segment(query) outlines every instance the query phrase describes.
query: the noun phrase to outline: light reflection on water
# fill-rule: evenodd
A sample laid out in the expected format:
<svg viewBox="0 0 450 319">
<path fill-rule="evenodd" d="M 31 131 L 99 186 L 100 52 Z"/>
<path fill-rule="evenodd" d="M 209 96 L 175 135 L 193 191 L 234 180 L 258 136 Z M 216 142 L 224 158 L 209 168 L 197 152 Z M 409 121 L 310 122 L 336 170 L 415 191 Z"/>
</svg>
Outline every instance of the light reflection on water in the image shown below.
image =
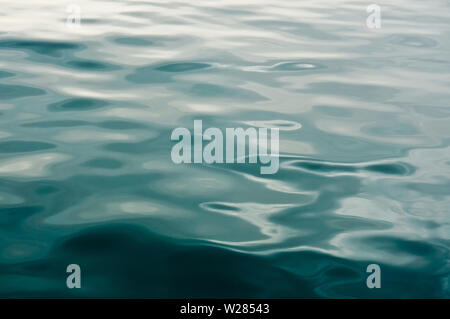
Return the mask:
<svg viewBox="0 0 450 319">
<path fill-rule="evenodd" d="M 1 3 L 0 16 L 0 296 L 177 297 L 448 297 L 449 176 L 449 14 L 446 0 L 382 2 L 382 29 L 371 30 L 366 27 L 366 1 L 175 1 L 76 1 L 82 10 L 81 28 L 66 27 L 66 3 L 42 1 Z M 176 127 L 192 127 L 193 119 L 202 119 L 205 127 L 280 127 L 280 169 L 276 175 L 260 176 L 258 167 L 246 164 L 196 165 L 174 165 L 170 158 L 170 132 Z M 72 291 L 65 288 L 65 266 L 76 262 L 89 271 L 84 290 Z M 365 267 L 372 263 L 380 264 L 383 272 L 383 289 L 372 291 L 365 286 Z"/>
</svg>

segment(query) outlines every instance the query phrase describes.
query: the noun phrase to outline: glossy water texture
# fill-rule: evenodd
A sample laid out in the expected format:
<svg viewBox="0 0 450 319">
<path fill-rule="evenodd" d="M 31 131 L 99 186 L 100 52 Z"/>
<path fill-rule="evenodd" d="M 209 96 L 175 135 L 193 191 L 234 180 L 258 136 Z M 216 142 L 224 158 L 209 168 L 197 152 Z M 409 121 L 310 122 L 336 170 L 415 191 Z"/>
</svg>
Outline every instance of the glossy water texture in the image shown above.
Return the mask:
<svg viewBox="0 0 450 319">
<path fill-rule="evenodd" d="M 367 29 L 367 1 L 334 0 L 294 1 L 235 0 L 223 1 L 7 1 L 0 4 L 0 297 L 303 297 L 362 298 L 449 297 L 450 183 L 450 8 L 448 0 L 413 1 L 382 1 L 382 29 Z M 194 119 L 202 119 L 204 127 L 280 127 L 280 169 L 276 175 L 261 175 L 257 164 L 199 165 L 176 165 L 170 159 L 172 129 L 179 127 L 192 128 Z M 82 289 L 66 288 L 66 266 L 73 263 L 82 266 Z M 366 267 L 373 263 L 381 265 L 381 289 L 366 288 Z M 68 3 L 77 3 L 81 8 L 81 28 L 69 28 L 66 24 Z"/>
</svg>

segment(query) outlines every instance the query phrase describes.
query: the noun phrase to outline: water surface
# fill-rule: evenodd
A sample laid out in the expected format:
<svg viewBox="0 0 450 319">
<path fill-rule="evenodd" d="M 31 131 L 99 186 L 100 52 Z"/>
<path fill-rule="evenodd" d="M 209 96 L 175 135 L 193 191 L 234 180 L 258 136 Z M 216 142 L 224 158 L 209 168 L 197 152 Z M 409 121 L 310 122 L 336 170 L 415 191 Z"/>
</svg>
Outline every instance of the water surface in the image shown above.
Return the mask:
<svg viewBox="0 0 450 319">
<path fill-rule="evenodd" d="M 449 2 L 444 0 L 382 2 L 382 29 L 369 29 L 366 25 L 366 0 L 279 1 L 75 1 L 81 8 L 81 28 L 68 28 L 66 2 L 42 1 L 2 1 L 0 12 L 0 297 L 228 297 L 449 298 L 450 181 Z M 198 165 L 175 165 L 170 158 L 172 130 L 177 127 L 192 128 L 194 119 L 202 119 L 204 127 L 278 127 L 280 131 L 280 169 L 276 175 L 260 175 L 258 166 L 246 164 Z M 82 289 L 66 288 L 66 266 L 75 263 L 82 267 Z M 373 263 L 381 265 L 382 289 L 366 288 L 366 266 Z"/>
</svg>

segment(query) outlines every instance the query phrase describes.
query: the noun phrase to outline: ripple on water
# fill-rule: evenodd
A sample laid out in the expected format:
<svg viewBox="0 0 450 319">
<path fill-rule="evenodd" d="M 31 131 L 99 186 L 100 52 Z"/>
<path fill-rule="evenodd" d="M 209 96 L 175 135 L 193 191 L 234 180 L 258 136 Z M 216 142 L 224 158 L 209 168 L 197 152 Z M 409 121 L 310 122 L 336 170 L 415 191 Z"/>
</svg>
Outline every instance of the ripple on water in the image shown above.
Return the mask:
<svg viewBox="0 0 450 319">
<path fill-rule="evenodd" d="M 217 212 L 229 211 L 230 213 L 235 212 L 240 212 L 241 210 L 239 207 L 225 203 L 213 202 L 209 202 L 211 203 L 203 203 L 199 206 L 207 210 Z"/>
<path fill-rule="evenodd" d="M 74 294 L 66 294 L 57 288 L 52 286 L 46 290 L 45 296 L 63 296 L 143 298 L 182 298 L 203 297 L 218 298 L 235 297 L 274 298 L 282 296 L 318 297 L 309 281 L 302 279 L 262 258 L 229 250 L 208 244 L 201 240 L 175 239 L 147 231 L 144 227 L 121 223 L 94 226 L 74 232 L 58 241 L 41 261 L 22 263 L 18 266 L 18 274 L 28 274 L 18 277 L 25 287 L 45 286 L 45 282 L 58 282 L 58 269 L 63 265 L 67 265 L 67 258 L 78 260 L 84 268 L 98 270 L 101 276 L 94 278 L 95 292 L 83 290 Z M 35 296 L 35 290 L 24 288 L 15 290 L 15 296 Z M 4 280 L 7 287 L 13 287 L 18 280 L 9 274 Z M 28 275 L 35 273 L 38 268 L 41 281 L 37 281 L 34 276 Z M 104 267 L 105 260 L 115 267 Z M 3 290 L 0 295 L 6 297 L 8 293 Z M 126 280 L 117 280 L 117 278 L 126 278 Z M 269 287 L 266 280 L 270 280 Z"/>
<path fill-rule="evenodd" d="M 18 153 L 38 151 L 44 150 L 51 149 L 56 147 L 56 145 L 50 143 L 33 141 L 12 140 L 10 141 L 0 142 L 0 153 Z"/>
<path fill-rule="evenodd" d="M 448 261 L 448 249 L 444 246 L 423 241 L 409 240 L 390 235 L 381 236 L 377 235 L 361 237 L 355 244 L 364 250 L 364 247 L 370 247 L 375 250 L 382 251 L 385 258 L 391 258 L 391 263 L 402 264 L 408 264 L 407 268 L 419 268 L 432 267 L 436 269 L 445 269 Z"/>
<path fill-rule="evenodd" d="M 123 163 L 120 161 L 113 158 L 101 157 L 100 157 L 89 160 L 81 165 L 92 168 L 111 169 L 117 169 L 122 167 Z"/>
<path fill-rule="evenodd" d="M 197 200 L 211 196 L 228 192 L 232 189 L 233 179 L 228 175 L 221 172 L 219 173 L 192 168 L 189 172 L 184 172 L 176 175 L 179 177 L 176 179 L 166 177 L 152 184 L 151 187 L 154 191 L 176 197 L 187 198 L 191 198 Z M 181 179 L 183 182 L 179 183 Z"/>
<path fill-rule="evenodd" d="M 103 146 L 104 149 L 109 151 L 122 153 L 135 154 L 147 154 L 155 152 L 152 147 L 152 143 L 153 139 L 148 139 L 140 142 L 125 142 L 109 143 Z M 152 132 L 148 134 L 156 137 L 156 133 Z"/>
<path fill-rule="evenodd" d="M 226 242 L 227 244 L 240 246 L 280 242 L 284 239 L 292 235 L 293 232 L 288 228 L 271 220 L 271 217 L 287 209 L 295 207 L 295 204 L 264 204 L 248 202 L 233 203 L 219 202 L 205 202 L 200 204 L 200 207 L 208 211 L 233 216 L 242 220 L 256 227 L 264 237 L 256 237 L 252 240 L 248 239 L 245 241 L 235 241 L 233 238 Z M 221 243 L 226 243 L 222 239 Z"/>
<path fill-rule="evenodd" d="M 144 66 L 146 67 L 141 67 L 134 69 L 133 73 L 129 74 L 125 76 L 125 80 L 134 83 L 140 84 L 159 83 L 165 83 L 173 81 L 171 75 L 165 72 L 160 72 L 156 70 L 154 66 Z"/>
<path fill-rule="evenodd" d="M 81 59 L 76 59 L 78 60 L 71 60 L 66 62 L 66 65 L 72 68 L 80 70 L 95 71 L 109 71 L 121 69 L 119 68 L 121 67 L 107 63 L 101 62 L 101 61 Z"/>
<path fill-rule="evenodd" d="M 284 120 L 268 120 L 264 121 L 246 121 L 242 123 L 252 126 L 266 128 L 277 128 L 281 131 L 286 131 L 297 130 L 301 128 L 302 126 L 300 123 L 292 121 Z"/>
<path fill-rule="evenodd" d="M 323 105 L 318 105 L 314 107 L 314 111 L 318 111 L 328 116 L 337 117 L 341 117 L 346 118 L 351 117 L 353 113 L 352 110 L 350 110 L 344 107 L 339 107 Z"/>
<path fill-rule="evenodd" d="M 74 43 L 58 41 L 29 40 L 10 39 L 8 40 L 0 40 L 0 49 L 5 49 L 20 50 L 31 51 L 38 54 L 45 55 L 53 57 L 61 57 L 65 51 L 75 50 L 80 48 L 82 46 Z"/>
<path fill-rule="evenodd" d="M 148 127 L 141 123 L 134 122 L 130 121 L 114 120 L 103 121 L 98 123 L 80 120 L 55 120 L 53 121 L 41 121 L 25 123 L 20 126 L 26 127 L 47 128 L 69 127 L 86 126 L 96 126 L 102 128 L 113 130 L 125 130 L 142 129 Z"/>
<path fill-rule="evenodd" d="M 313 63 L 305 62 L 283 62 L 275 65 L 271 67 L 270 68 L 271 71 L 304 71 L 311 70 L 322 69 L 325 67 L 321 65 Z"/>
<path fill-rule="evenodd" d="M 377 101 L 385 101 L 394 97 L 398 91 L 398 89 L 389 86 L 379 85 L 359 84 L 336 82 L 316 82 L 308 84 L 306 89 L 297 90 L 300 92 L 320 95 L 331 95 L 347 97 L 352 97 L 372 102 Z"/>
<path fill-rule="evenodd" d="M 134 138 L 133 136 L 126 134 L 112 131 L 84 130 L 75 129 L 73 130 L 64 130 L 58 134 L 54 138 L 57 140 L 62 141 L 68 143 L 95 143 L 103 141 L 120 141 L 133 140 Z"/>
<path fill-rule="evenodd" d="M 362 132 L 370 134 L 377 136 L 384 136 L 382 137 L 391 136 L 404 136 L 417 135 L 421 132 L 413 124 L 405 123 L 395 123 L 394 121 L 386 119 L 382 124 L 372 124 L 365 126 L 361 129 L 361 133 Z"/>
<path fill-rule="evenodd" d="M 450 117 L 450 108 L 448 107 L 442 107 L 434 106 L 425 105 L 421 106 L 413 106 L 414 110 L 422 115 L 432 118 L 438 118 L 438 119 L 442 118 L 446 118 Z"/>
<path fill-rule="evenodd" d="M 36 240 L 24 241 L 26 240 L 20 240 L 10 244 L 3 250 L 2 255 L 6 262 L 10 261 L 15 262 L 19 262 L 29 261 L 34 259 L 38 257 L 42 257 L 42 253 L 43 245 Z"/>
<path fill-rule="evenodd" d="M 404 163 L 388 163 L 384 164 L 376 164 L 365 166 L 364 169 L 371 172 L 382 173 L 382 174 L 393 175 L 403 176 L 410 175 L 415 171 L 414 167 L 408 164 Z"/>
<path fill-rule="evenodd" d="M 37 96 L 46 94 L 46 91 L 45 91 L 41 89 L 28 86 L 20 85 L 12 85 L 0 84 L 0 99 L 5 100 L 15 99 L 20 98 L 33 96 Z"/>
<path fill-rule="evenodd" d="M 16 74 L 6 71 L 4 71 L 0 70 L 0 79 L 14 76 Z"/>
<path fill-rule="evenodd" d="M 326 162 L 301 160 L 294 160 L 287 163 L 287 167 L 296 167 L 320 174 L 335 173 L 355 173 L 364 171 L 389 175 L 405 176 L 413 174 L 416 169 L 412 165 L 403 162 L 387 163 L 378 163 L 367 165 L 359 164 L 350 164 Z"/>
<path fill-rule="evenodd" d="M 75 206 L 71 206 L 55 215 L 50 216 L 46 219 L 46 223 L 58 225 L 69 225 L 89 223 L 100 223 L 113 220 L 122 220 L 149 217 L 164 217 L 164 213 L 167 214 L 167 206 L 163 206 L 160 202 L 155 202 L 139 198 L 129 197 L 121 198 L 121 194 L 117 194 L 105 202 L 104 197 L 95 195 L 89 198 L 85 198 L 83 202 Z"/>
<path fill-rule="evenodd" d="M 251 90 L 233 87 L 229 87 L 218 85 L 213 84 L 199 83 L 191 87 L 190 93 L 198 97 L 210 98 L 231 99 L 235 99 L 245 101 L 260 101 L 269 100 L 266 97 L 256 92 Z"/>
<path fill-rule="evenodd" d="M 24 156 L 20 156 L 0 162 L 0 176 L 39 177 L 44 176 L 48 173 L 46 169 L 49 165 L 61 162 L 69 158 L 67 155 L 56 153 L 43 153 L 39 154 Z"/>
<path fill-rule="evenodd" d="M 273 1 L 268 11 L 257 1 L 217 1 L 206 6 L 191 2 L 166 4 L 139 0 L 129 6 L 123 1 L 99 1 L 77 31 L 66 28 L 59 1 L 28 1 L 22 11 L 18 1 L 2 1 L 1 19 L 6 21 L 0 37 L 0 246 L 0 297 L 191 297 L 397 297 L 448 297 L 448 255 L 450 170 L 448 124 L 450 117 L 448 85 L 448 50 L 445 24 L 448 13 L 425 2 L 410 7 L 406 0 L 396 1 L 391 16 L 400 16 L 390 34 L 363 32 L 351 25 L 361 22 L 360 8 L 351 5 L 338 12 L 325 1 Z M 260 176 L 260 164 L 174 164 L 170 159 L 170 130 L 179 126 L 190 128 L 195 118 L 203 118 L 206 127 L 280 128 L 280 169 L 277 174 Z M 84 289 L 66 289 L 61 270 L 72 260 L 93 274 Z M 371 263 L 381 264 L 385 289 L 366 289 L 366 266 Z M 420 30 L 407 30 L 415 16 Z"/>
<path fill-rule="evenodd" d="M 97 124 L 97 126 L 104 128 L 115 130 L 122 130 L 137 129 L 141 129 L 147 127 L 143 124 L 139 123 L 130 121 L 118 120 L 112 120 L 108 121 L 104 121 Z"/>
<path fill-rule="evenodd" d="M 90 122 L 78 120 L 55 120 L 53 121 L 42 121 L 27 123 L 22 124 L 22 126 L 27 127 L 47 128 L 64 127 L 72 127 L 88 125 L 90 124 Z"/>
<path fill-rule="evenodd" d="M 310 171 L 319 172 L 357 172 L 358 170 L 359 169 L 355 166 L 351 165 L 338 165 L 330 163 L 315 162 L 309 161 L 297 161 L 290 164 L 295 167 L 299 167 Z"/>
<path fill-rule="evenodd" d="M 181 63 L 172 63 L 160 65 L 151 65 L 143 67 L 136 68 L 133 73 L 127 75 L 125 78 L 127 80 L 134 83 L 144 84 L 149 83 L 165 83 L 174 81 L 172 77 L 174 73 L 178 73 L 193 72 L 203 70 L 211 67 L 211 65 L 206 63 L 201 63 L 187 62 Z"/>
<path fill-rule="evenodd" d="M 211 65 L 206 63 L 170 63 L 172 64 L 167 64 L 157 67 L 156 70 L 164 72 L 185 72 L 203 69 L 211 67 Z"/>
<path fill-rule="evenodd" d="M 134 37 L 128 36 L 130 37 L 116 37 L 112 39 L 115 43 L 126 46 L 150 46 L 154 45 L 154 42 L 150 40 L 143 37 Z"/>
<path fill-rule="evenodd" d="M 0 205 L 16 205 L 25 202 L 24 198 L 22 198 L 13 194 L 5 192 L 0 191 Z"/>
<path fill-rule="evenodd" d="M 423 36 L 411 35 L 394 35 L 389 38 L 389 42 L 394 44 L 398 44 L 398 45 L 410 47 L 427 48 L 431 48 L 437 46 L 437 41 L 431 38 Z"/>
<path fill-rule="evenodd" d="M 87 98 L 70 98 L 59 102 L 53 103 L 48 105 L 48 109 L 53 112 L 64 111 L 86 111 L 101 108 L 109 104 L 109 102 L 102 100 Z"/>
</svg>

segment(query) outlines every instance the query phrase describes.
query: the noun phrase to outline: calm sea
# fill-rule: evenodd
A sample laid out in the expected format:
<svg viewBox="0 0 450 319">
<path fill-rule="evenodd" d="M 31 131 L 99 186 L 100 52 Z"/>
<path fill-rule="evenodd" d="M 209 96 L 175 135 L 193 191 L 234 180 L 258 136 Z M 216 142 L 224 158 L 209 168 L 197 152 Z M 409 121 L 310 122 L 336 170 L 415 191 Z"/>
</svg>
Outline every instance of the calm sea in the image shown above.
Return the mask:
<svg viewBox="0 0 450 319">
<path fill-rule="evenodd" d="M 180 1 L 5 1 L 0 1 L 0 297 L 214 297 L 449 298 L 450 186 L 450 8 L 448 0 L 410 1 L 377 1 L 381 11 L 380 29 L 367 26 L 369 2 L 357 0 L 271 1 L 264 0 Z M 258 164 L 173 164 L 171 133 L 177 126 L 192 129 L 194 119 L 202 119 L 204 127 L 279 127 L 280 169 L 275 175 L 261 175 Z M 81 290 L 66 287 L 67 265 L 76 263 L 81 269 Z M 381 268 L 381 288 L 368 289 L 366 267 L 375 263 Z"/>
</svg>

